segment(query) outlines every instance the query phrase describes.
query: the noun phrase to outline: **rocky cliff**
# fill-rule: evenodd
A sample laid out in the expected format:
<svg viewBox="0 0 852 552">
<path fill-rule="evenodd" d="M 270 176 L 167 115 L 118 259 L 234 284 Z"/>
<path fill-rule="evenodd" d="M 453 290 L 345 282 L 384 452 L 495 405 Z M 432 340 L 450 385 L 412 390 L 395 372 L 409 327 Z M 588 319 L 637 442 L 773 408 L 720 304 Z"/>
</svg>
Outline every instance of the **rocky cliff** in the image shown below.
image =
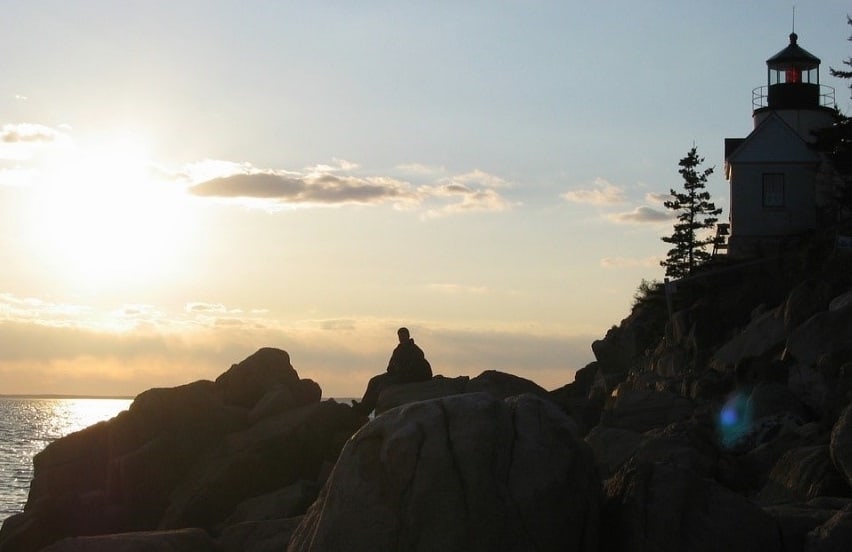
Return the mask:
<svg viewBox="0 0 852 552">
<path fill-rule="evenodd" d="M 653 550 L 846 551 L 852 546 L 852 259 L 806 246 L 772 258 L 746 262 L 715 262 L 675 287 L 647 286 L 641 291 L 629 316 L 591 346 L 597 360 L 579 371 L 571 384 L 549 392 L 529 381 L 498 372 L 398 386 L 383 392 L 375 419 L 359 418 L 348 405 L 322 400 L 319 384 L 300 378 L 282 349 L 261 349 L 216 379 L 142 393 L 120 416 L 49 444 L 34 460 L 35 473 L 25 511 L 6 520 L 0 532 L 0 552 L 120 550 L 323 551 L 346 550 L 575 550 L 607 552 Z"/>
</svg>

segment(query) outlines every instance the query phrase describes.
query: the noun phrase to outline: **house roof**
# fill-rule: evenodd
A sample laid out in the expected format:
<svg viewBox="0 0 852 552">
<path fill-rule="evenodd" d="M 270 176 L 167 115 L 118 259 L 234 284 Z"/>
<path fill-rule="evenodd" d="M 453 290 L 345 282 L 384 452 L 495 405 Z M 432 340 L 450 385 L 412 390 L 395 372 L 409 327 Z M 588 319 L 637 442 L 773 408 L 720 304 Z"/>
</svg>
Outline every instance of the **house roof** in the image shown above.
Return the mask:
<svg viewBox="0 0 852 552">
<path fill-rule="evenodd" d="M 820 159 L 819 154 L 811 148 L 805 140 L 775 112 L 766 117 L 746 138 L 730 138 L 725 140 L 725 170 L 726 178 L 730 178 L 730 168 L 732 164 L 765 163 L 786 163 L 803 164 L 818 163 Z"/>
<path fill-rule="evenodd" d="M 743 138 L 726 138 L 724 142 L 724 156 L 727 160 L 740 145 L 747 139 Z"/>
</svg>

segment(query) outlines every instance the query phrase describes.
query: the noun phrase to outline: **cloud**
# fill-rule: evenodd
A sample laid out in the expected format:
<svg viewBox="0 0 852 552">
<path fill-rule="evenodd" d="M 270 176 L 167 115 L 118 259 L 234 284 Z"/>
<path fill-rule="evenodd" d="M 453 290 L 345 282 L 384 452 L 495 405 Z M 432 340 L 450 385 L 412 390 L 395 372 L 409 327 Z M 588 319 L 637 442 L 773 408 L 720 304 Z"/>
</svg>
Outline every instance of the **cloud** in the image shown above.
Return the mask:
<svg viewBox="0 0 852 552">
<path fill-rule="evenodd" d="M 645 206 L 640 206 L 629 212 L 617 213 L 607 215 L 608 220 L 621 224 L 627 223 L 628 224 L 657 223 L 672 220 L 672 216 L 668 213 L 664 212 Z"/>
<path fill-rule="evenodd" d="M 246 174 L 237 174 L 211 179 L 191 187 L 190 192 L 195 195 L 203 197 L 236 198 L 249 198 L 269 200 L 284 204 L 340 205 L 345 204 L 375 204 L 396 201 L 411 201 L 415 197 L 410 185 L 404 182 L 388 178 L 362 178 L 347 176 L 338 176 L 327 172 L 308 177 L 303 177 L 271 172 L 254 172 Z"/>
<path fill-rule="evenodd" d="M 634 268 L 640 267 L 643 268 L 649 268 L 658 267 L 662 257 L 656 256 L 641 258 L 609 257 L 601 259 L 600 264 L 603 268 L 611 269 Z"/>
<path fill-rule="evenodd" d="M 510 210 L 513 205 L 494 190 L 482 189 L 476 190 L 454 185 L 450 185 L 434 189 L 434 197 L 452 197 L 458 200 L 438 208 L 429 209 L 424 216 L 428 218 L 436 218 L 456 214 L 479 212 L 498 212 Z"/>
<path fill-rule="evenodd" d="M 5 319 L 18 320 L 53 325 L 68 325 L 74 320 L 91 312 L 89 308 L 81 305 L 48 302 L 37 298 L 27 297 L 20 297 L 7 293 L 0 293 L 0 321 Z"/>
<path fill-rule="evenodd" d="M 57 130 L 43 125 L 28 123 L 21 123 L 17 124 L 4 124 L 0 130 L 0 141 L 7 144 L 34 143 L 51 143 L 62 139 L 66 136 Z"/>
<path fill-rule="evenodd" d="M 308 167 L 307 171 L 312 174 L 317 173 L 335 172 L 342 171 L 350 172 L 359 168 L 359 164 L 340 159 L 333 158 L 333 164 L 320 164 L 312 167 Z"/>
<path fill-rule="evenodd" d="M 433 290 L 444 293 L 457 294 L 486 294 L 490 292 L 489 288 L 482 286 L 473 286 L 448 283 L 436 284 L 429 284 L 428 287 Z"/>
<path fill-rule="evenodd" d="M 446 180 L 451 184 L 465 187 L 470 186 L 496 188 L 508 187 L 509 183 L 505 180 L 497 176 L 485 172 L 477 169 L 470 172 L 450 177 Z"/>
<path fill-rule="evenodd" d="M 508 182 L 497 176 L 478 170 L 445 178 L 435 183 L 427 183 L 416 186 L 410 182 L 389 176 L 362 176 L 347 173 L 359 167 L 355 163 L 339 160 L 333 165 L 318 165 L 311 167 L 304 173 L 280 170 L 259 170 L 250 165 L 221 161 L 208 160 L 188 166 L 174 178 L 190 182 L 189 193 L 199 197 L 241 201 L 260 202 L 260 206 L 280 206 L 322 207 L 350 205 L 391 205 L 396 208 L 409 210 L 424 206 L 426 218 L 477 212 L 498 212 L 510 209 L 513 205 L 494 188 L 509 187 Z"/>
<path fill-rule="evenodd" d="M 599 177 L 594 182 L 595 188 L 591 189 L 569 191 L 561 195 L 562 198 L 570 202 L 596 205 L 609 205 L 621 203 L 625 201 L 623 189 L 613 185 L 606 180 Z"/>
<path fill-rule="evenodd" d="M 357 327 L 357 321 L 353 319 L 334 319 L 332 320 L 325 320 L 320 322 L 320 328 L 325 331 L 331 331 L 335 332 L 346 331 L 344 332 L 354 331 Z"/>
<path fill-rule="evenodd" d="M 187 303 L 184 308 L 185 312 L 192 314 L 195 313 L 202 313 L 206 314 L 213 313 L 227 313 L 228 309 L 222 303 L 215 303 L 193 302 L 191 303 Z"/>
<path fill-rule="evenodd" d="M 0 127 L 0 160 L 15 161 L 29 160 L 40 149 L 59 144 L 63 145 L 70 142 L 69 137 L 61 131 L 44 125 L 29 123 L 19 123 L 15 124 L 6 124 Z"/>
<path fill-rule="evenodd" d="M 646 202 L 657 205 L 663 205 L 664 202 L 673 199 L 673 195 L 666 193 L 656 193 L 650 192 L 645 195 Z"/>
<path fill-rule="evenodd" d="M 416 163 L 410 163 L 408 164 L 397 165 L 396 169 L 405 173 L 417 175 L 437 175 L 445 173 L 445 168 L 441 166 L 434 166 Z"/>
</svg>

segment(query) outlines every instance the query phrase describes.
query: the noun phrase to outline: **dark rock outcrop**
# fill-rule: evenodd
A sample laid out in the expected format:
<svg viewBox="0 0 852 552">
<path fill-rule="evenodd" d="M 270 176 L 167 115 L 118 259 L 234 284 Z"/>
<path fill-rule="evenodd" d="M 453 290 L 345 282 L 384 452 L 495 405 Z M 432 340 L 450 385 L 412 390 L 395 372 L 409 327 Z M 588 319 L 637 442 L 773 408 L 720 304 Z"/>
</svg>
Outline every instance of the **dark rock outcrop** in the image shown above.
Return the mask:
<svg viewBox="0 0 852 552">
<path fill-rule="evenodd" d="M 52 443 L 34 459 L 35 474 L 25 512 L 8 518 L 0 529 L 0 552 L 51 550 L 208 550 L 238 551 L 299 550 L 592 550 L 610 552 L 653 550 L 754 550 L 778 552 L 852 550 L 852 257 L 816 253 L 808 248 L 773 258 L 740 264 L 718 261 L 672 287 L 646 285 L 628 317 L 592 345 L 596 360 L 578 371 L 574 381 L 549 392 L 529 380 L 494 371 L 390 387 L 382 392 L 374 419 L 359 417 L 350 406 L 322 400 L 318 383 L 298 377 L 286 352 L 265 347 L 215 379 L 141 393 L 125 413 Z"/>
<path fill-rule="evenodd" d="M 349 407 L 330 401 L 320 402 L 320 387 L 310 380 L 300 380 L 286 352 L 266 347 L 231 368 L 214 381 L 200 381 L 174 388 L 152 389 L 137 396 L 128 410 L 109 420 L 51 443 L 34 458 L 34 477 L 25 511 L 6 520 L 0 530 L 0 549 L 4 552 L 32 552 L 63 538 L 167 529 L 196 528 L 214 534 L 243 501 L 307 480 L 321 484 L 327 465 L 333 464 L 344 443 L 363 422 Z"/>
</svg>

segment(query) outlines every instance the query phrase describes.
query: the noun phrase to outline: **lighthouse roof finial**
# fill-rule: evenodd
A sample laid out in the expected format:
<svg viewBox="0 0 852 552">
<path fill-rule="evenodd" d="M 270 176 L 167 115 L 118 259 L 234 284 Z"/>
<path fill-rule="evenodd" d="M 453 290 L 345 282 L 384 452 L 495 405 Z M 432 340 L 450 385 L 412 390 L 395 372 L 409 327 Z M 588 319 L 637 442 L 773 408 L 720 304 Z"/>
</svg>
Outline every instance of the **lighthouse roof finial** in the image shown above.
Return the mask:
<svg viewBox="0 0 852 552">
<path fill-rule="evenodd" d="M 768 66 L 775 68 L 782 68 L 787 66 L 794 65 L 802 69 L 812 69 L 820 66 L 820 61 L 817 57 L 800 47 L 797 43 L 798 35 L 794 32 L 789 35 L 790 43 L 787 47 L 777 53 L 766 61 Z"/>
</svg>

